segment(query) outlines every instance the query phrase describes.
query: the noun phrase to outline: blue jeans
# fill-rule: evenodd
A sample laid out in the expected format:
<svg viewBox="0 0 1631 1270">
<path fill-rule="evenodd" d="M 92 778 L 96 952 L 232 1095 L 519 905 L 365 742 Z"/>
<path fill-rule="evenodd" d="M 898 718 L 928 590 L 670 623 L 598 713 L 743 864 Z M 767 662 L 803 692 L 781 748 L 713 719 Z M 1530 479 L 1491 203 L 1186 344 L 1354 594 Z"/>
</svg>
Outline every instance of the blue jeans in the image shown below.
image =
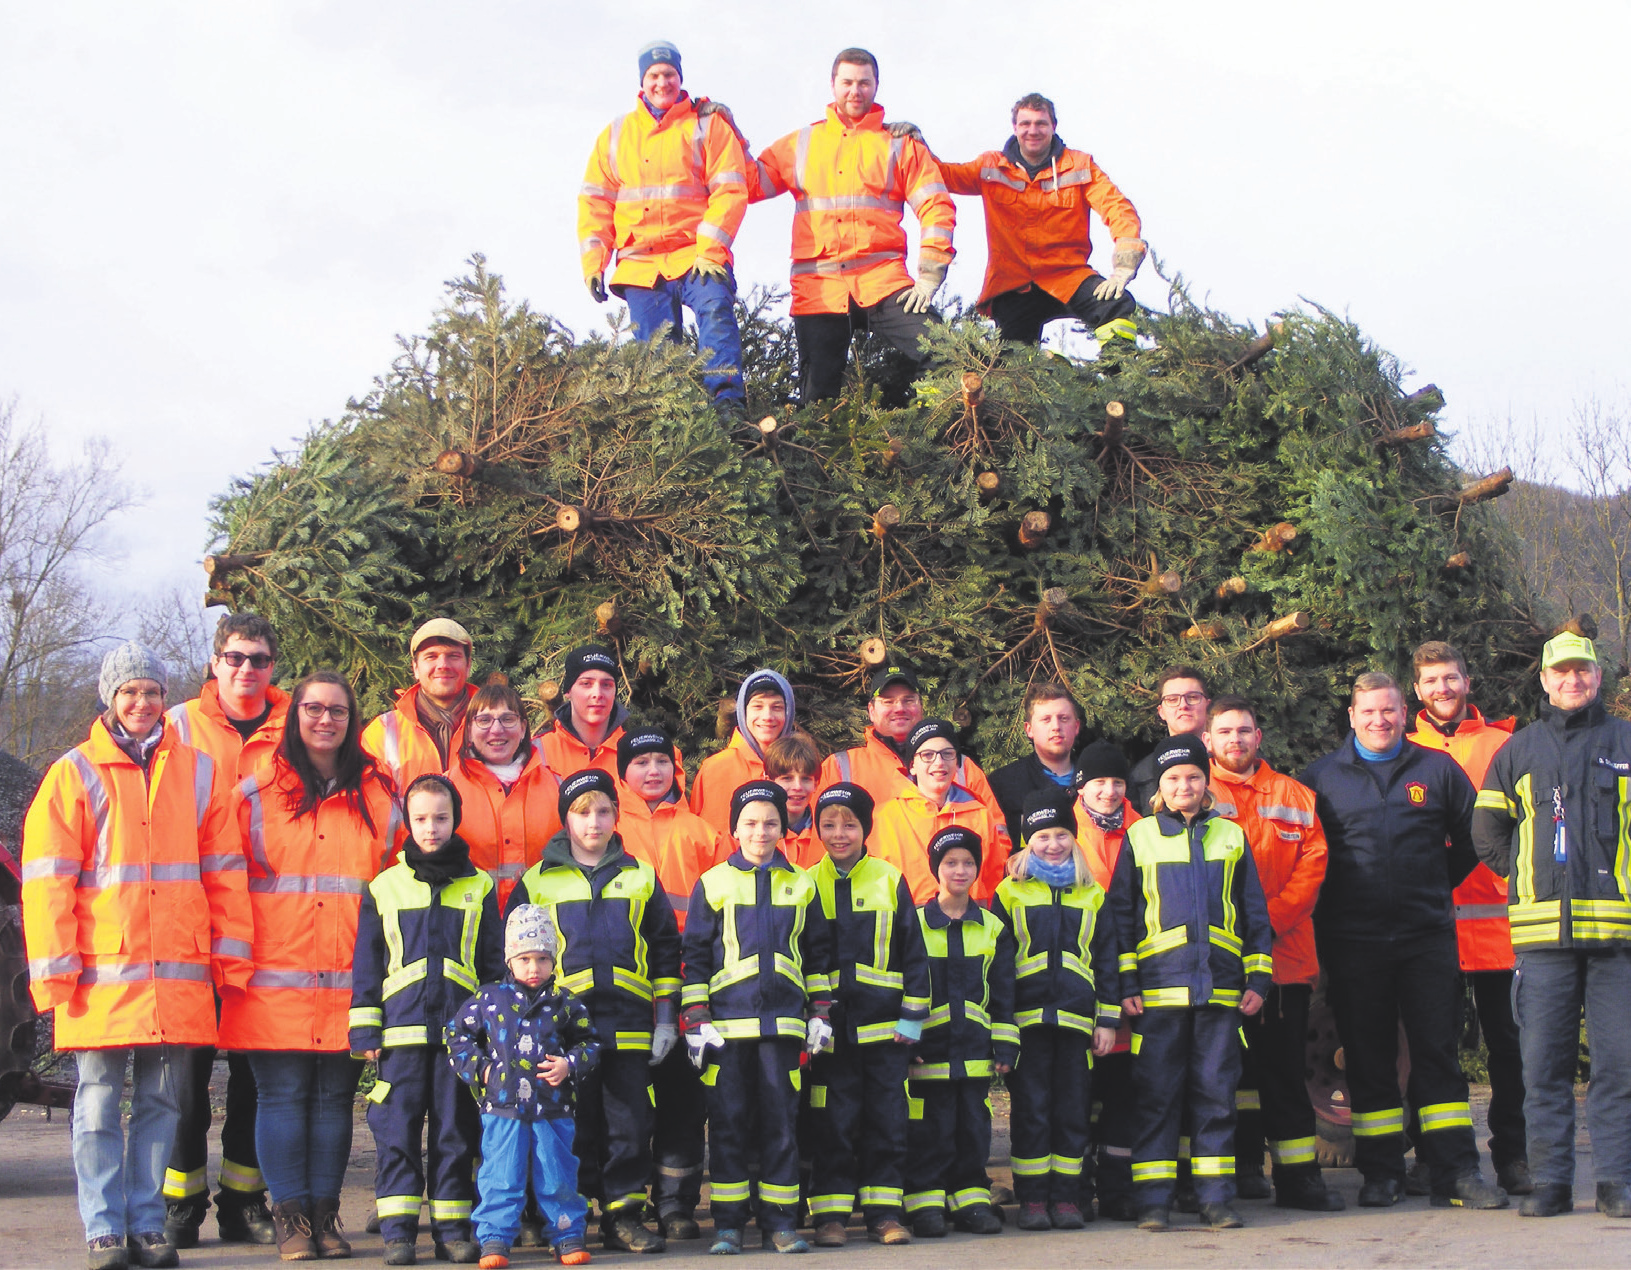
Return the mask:
<svg viewBox="0 0 1631 1270">
<path fill-rule="evenodd" d="M 72 1144 L 80 1213 L 87 1240 L 163 1231 L 165 1214 L 162 1183 L 181 1113 L 180 1095 L 188 1049 L 177 1046 L 143 1046 L 77 1051 L 79 1081 L 72 1114 Z M 128 1138 L 121 1125 L 121 1105 L 127 1055 L 132 1054 L 132 1091 Z"/>
<path fill-rule="evenodd" d="M 548 1118 L 530 1122 L 511 1117 L 482 1114 L 482 1158 L 477 1177 L 478 1203 L 473 1214 L 478 1243 L 498 1242 L 510 1247 L 516 1236 L 527 1189 L 529 1170 L 538 1208 L 550 1226 L 552 1241 L 571 1237 L 584 1238 L 588 1205 L 577 1188 L 578 1163 L 573 1151 L 574 1123 L 569 1117 Z"/>
<path fill-rule="evenodd" d="M 1574 1178 L 1575 1105 L 1574 1086 L 1582 1008 L 1591 1056 L 1591 1076 L 1586 1105 L 1596 1182 L 1631 1182 L 1631 950 L 1580 952 L 1565 950 L 1520 951 L 1513 983 L 1513 1010 L 1520 1031 L 1528 1160 L 1535 1182 L 1572 1186 Z"/>
<path fill-rule="evenodd" d="M 683 319 L 682 306 L 690 308 L 695 316 L 700 349 L 708 356 L 705 365 L 718 373 L 704 374 L 704 384 L 717 401 L 744 401 L 741 361 L 740 335 L 734 310 L 735 288 L 734 275 L 727 270 L 727 280 L 699 278 L 690 273 L 673 280 L 659 278 L 653 287 L 622 286 L 614 288 L 627 304 L 636 337 L 647 342 L 654 340 L 665 323 L 669 325 L 668 338 L 677 343 L 682 341 Z"/>
<path fill-rule="evenodd" d="M 363 1064 L 345 1052 L 251 1051 L 249 1056 L 259 1096 L 256 1123 L 256 1150 L 272 1203 L 339 1198 L 352 1144 L 354 1099 Z"/>
</svg>

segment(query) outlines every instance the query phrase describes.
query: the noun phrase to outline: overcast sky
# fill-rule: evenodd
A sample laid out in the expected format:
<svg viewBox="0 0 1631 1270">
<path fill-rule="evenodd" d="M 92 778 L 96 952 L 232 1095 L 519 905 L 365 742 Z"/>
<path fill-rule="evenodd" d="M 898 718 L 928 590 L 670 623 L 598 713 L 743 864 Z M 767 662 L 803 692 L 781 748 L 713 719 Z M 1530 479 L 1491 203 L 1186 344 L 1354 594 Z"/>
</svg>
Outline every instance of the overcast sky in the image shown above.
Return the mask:
<svg viewBox="0 0 1631 1270">
<path fill-rule="evenodd" d="M 576 189 L 598 129 L 634 103 L 637 47 L 655 37 L 678 42 L 688 90 L 728 101 L 755 147 L 821 116 L 832 53 L 858 43 L 878 54 L 885 110 L 920 124 L 937 152 L 958 160 L 1003 143 L 1014 98 L 1038 90 L 1057 101 L 1061 138 L 1093 154 L 1140 210 L 1148 242 L 1212 306 L 1254 323 L 1304 297 L 1343 313 L 1446 394 L 1455 428 L 1503 417 L 1558 419 L 1582 397 L 1625 398 L 1631 133 L 1623 60 L 1631 41 L 1631 5 L 1269 4 L 885 3 L 830 5 L 628 0 L 611 4 L 145 0 L 0 2 L 0 395 L 49 427 L 65 456 L 86 436 L 110 437 L 147 500 L 114 534 L 126 553 L 121 574 L 202 590 L 207 500 L 367 389 L 391 362 L 396 334 L 421 331 L 470 253 L 484 252 L 511 292 L 583 333 L 604 321 L 579 282 L 574 229 Z M 791 203 L 754 207 L 738 240 L 738 280 L 784 283 Z M 986 256 L 978 203 L 962 199 L 949 293 L 977 294 Z M 1147 268 L 1132 290 L 1157 305 L 1165 290 Z M 1096 262 L 1107 268 L 1108 234 L 1096 227 Z"/>
</svg>

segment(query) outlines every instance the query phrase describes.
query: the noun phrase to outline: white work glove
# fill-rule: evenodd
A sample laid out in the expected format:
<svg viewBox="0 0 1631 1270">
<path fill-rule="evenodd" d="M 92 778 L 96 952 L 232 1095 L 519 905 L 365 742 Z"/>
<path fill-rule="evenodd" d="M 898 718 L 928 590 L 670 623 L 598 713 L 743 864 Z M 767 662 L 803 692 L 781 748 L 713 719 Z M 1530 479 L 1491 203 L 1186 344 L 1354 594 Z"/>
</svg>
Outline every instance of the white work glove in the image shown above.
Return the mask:
<svg viewBox="0 0 1631 1270">
<path fill-rule="evenodd" d="M 885 127 L 893 138 L 910 138 L 923 141 L 922 133 L 916 124 L 906 121 L 887 122 Z"/>
<path fill-rule="evenodd" d="M 819 1017 L 812 1017 L 807 1024 L 807 1050 L 812 1056 L 833 1049 L 834 1039 L 833 1030 L 827 1021 Z"/>
<path fill-rule="evenodd" d="M 677 1043 L 678 1029 L 676 1025 L 671 1023 L 660 1023 L 654 1026 L 650 1049 L 651 1054 L 650 1065 L 656 1066 L 662 1063 Z"/>
<path fill-rule="evenodd" d="M 724 1039 L 712 1022 L 704 1024 L 694 1032 L 687 1033 L 685 1039 L 689 1058 L 694 1067 L 700 1071 L 706 1066 L 706 1050 L 710 1047 L 723 1049 Z"/>
<path fill-rule="evenodd" d="M 705 259 L 699 256 L 694 261 L 691 272 L 699 278 L 715 280 L 723 283 L 727 281 L 728 275 L 725 265 L 716 261 Z"/>
<path fill-rule="evenodd" d="M 1124 294 L 1126 286 L 1136 275 L 1145 255 L 1146 245 L 1141 239 L 1118 239 L 1115 243 L 1112 274 L 1099 283 L 1093 293 L 1096 299 L 1103 301 L 1120 298 Z"/>
<path fill-rule="evenodd" d="M 943 262 L 920 259 L 918 265 L 918 279 L 912 288 L 900 294 L 898 301 L 907 313 L 920 313 L 929 311 L 932 298 L 944 281 L 949 265 Z"/>
<path fill-rule="evenodd" d="M 604 273 L 598 271 L 585 277 L 586 286 L 593 299 L 599 303 L 605 303 L 610 296 L 605 284 Z"/>
</svg>

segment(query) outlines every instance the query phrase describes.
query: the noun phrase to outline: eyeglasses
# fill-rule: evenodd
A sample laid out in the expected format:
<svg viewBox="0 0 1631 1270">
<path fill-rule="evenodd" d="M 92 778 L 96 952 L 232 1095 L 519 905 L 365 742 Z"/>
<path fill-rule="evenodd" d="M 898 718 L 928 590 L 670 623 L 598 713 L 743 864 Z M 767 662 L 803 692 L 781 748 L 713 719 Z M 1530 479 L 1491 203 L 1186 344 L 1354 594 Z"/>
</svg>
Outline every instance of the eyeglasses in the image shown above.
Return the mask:
<svg viewBox="0 0 1631 1270">
<path fill-rule="evenodd" d="M 1190 693 L 1165 695 L 1160 698 L 1162 704 L 1169 707 L 1175 707 L 1180 705 L 1195 706 L 1202 704 L 1208 700 L 1207 696 L 1200 692 L 1188 692 Z"/>
<path fill-rule="evenodd" d="M 264 670 L 269 668 L 273 663 L 272 655 L 265 653 L 246 654 L 238 650 L 224 651 L 218 656 L 234 669 L 241 668 L 247 661 L 254 670 Z"/>
<path fill-rule="evenodd" d="M 921 749 L 916 752 L 915 758 L 923 760 L 927 765 L 954 764 L 957 759 L 957 750 L 949 748 L 943 749 Z"/>
<path fill-rule="evenodd" d="M 342 724 L 348 721 L 352 709 L 345 704 L 327 705 L 316 702 L 302 702 L 299 708 L 304 717 L 314 722 L 323 719 L 325 715 Z"/>
<path fill-rule="evenodd" d="M 480 714 L 472 716 L 471 722 L 474 729 L 486 731 L 495 730 L 510 731 L 520 726 L 521 718 L 514 713 L 494 714 Z"/>
<path fill-rule="evenodd" d="M 122 687 L 116 691 L 115 696 L 131 701 L 139 700 L 145 703 L 161 702 L 165 694 L 161 689 L 144 689 L 132 687 Z"/>
</svg>

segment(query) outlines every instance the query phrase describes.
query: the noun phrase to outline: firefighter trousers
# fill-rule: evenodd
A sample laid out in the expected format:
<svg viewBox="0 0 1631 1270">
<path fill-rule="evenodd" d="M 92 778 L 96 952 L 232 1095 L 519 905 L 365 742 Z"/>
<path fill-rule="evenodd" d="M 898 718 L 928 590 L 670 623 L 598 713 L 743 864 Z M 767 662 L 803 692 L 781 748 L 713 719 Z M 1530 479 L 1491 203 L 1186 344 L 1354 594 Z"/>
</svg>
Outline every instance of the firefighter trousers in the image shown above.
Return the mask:
<svg viewBox="0 0 1631 1270">
<path fill-rule="evenodd" d="M 986 1077 L 972 1078 L 911 1080 L 909 1088 L 905 1211 L 911 1216 L 923 1210 L 949 1208 L 954 1212 L 990 1203 L 990 1192 L 986 1170 L 991 1146 L 990 1080 Z"/>
<path fill-rule="evenodd" d="M 481 1117 L 474 1097 L 455 1075 L 442 1045 L 385 1047 L 378 1062 L 379 1078 L 369 1095 L 368 1122 L 376 1143 L 376 1194 L 381 1236 L 387 1241 L 416 1239 L 428 1174 L 431 1228 L 436 1241 L 469 1240 L 474 1199 L 474 1165 L 481 1138 Z"/>
<path fill-rule="evenodd" d="M 652 1138 L 654 1121 L 652 1073 L 648 1048 L 617 1050 L 603 1048 L 598 1065 L 577 1085 L 576 1150 L 579 1161 L 578 1190 L 589 1200 L 598 1200 L 602 1217 L 621 1208 L 643 1209 L 652 1168 Z"/>
<path fill-rule="evenodd" d="M 1286 1168 L 1317 1164 L 1315 1119 L 1305 1080 L 1307 1030 L 1313 986 L 1306 984 L 1276 984 L 1270 987 L 1259 1014 L 1241 1019 L 1246 1042 L 1237 1106 L 1235 1149 L 1237 1173 L 1260 1172 L 1265 1146 L 1277 1173 Z"/>
<path fill-rule="evenodd" d="M 1479 1025 L 1486 1047 L 1491 1098 L 1488 1114 L 1489 1137 L 1488 1146 L 1494 1167 L 1498 1170 L 1527 1157 L 1527 1139 L 1524 1116 L 1525 1089 L 1520 1034 L 1513 1010 L 1514 974 L 1513 970 L 1467 971 Z"/>
<path fill-rule="evenodd" d="M 1088 1159 L 1084 1161 L 1082 1196 L 1084 1210 L 1096 1193 L 1099 1203 L 1116 1196 L 1130 1196 L 1132 1192 L 1131 1171 L 1132 1115 L 1133 1106 L 1131 1054 L 1125 1050 L 1094 1059 L 1092 1084 L 1093 1102 L 1091 1145 Z"/>
<path fill-rule="evenodd" d="M 1233 1198 L 1235 1097 L 1241 1069 L 1240 1012 L 1232 1007 L 1212 1006 L 1149 1008 L 1134 1021 L 1132 1179 L 1139 1206 L 1169 1207 L 1178 1175 L 1179 1138 L 1188 1114 L 1192 1182 L 1201 1203 L 1226 1202 Z"/>
<path fill-rule="evenodd" d="M 168 1206 L 186 1206 L 190 1225 L 201 1223 L 210 1201 L 207 1175 L 208 1135 L 211 1122 L 210 1083 L 217 1051 L 207 1046 L 188 1050 L 181 1094 L 181 1117 L 166 1171 L 163 1192 Z M 254 1144 L 258 1096 L 247 1054 L 229 1051 L 225 1106 L 221 1132 L 222 1154 L 216 1202 L 230 1204 L 264 1199 L 265 1185 Z"/>
<path fill-rule="evenodd" d="M 907 1144 L 907 1080 L 911 1047 L 891 1041 L 862 1044 L 842 1039 L 832 1052 L 816 1056 L 809 1069 L 810 1101 L 815 1130 L 814 1155 L 808 1204 L 812 1221 L 845 1220 L 858 1202 L 869 1223 L 899 1217 L 904 1201 L 904 1163 Z"/>
<path fill-rule="evenodd" d="M 1319 958 L 1327 976 L 1327 993 L 1343 1048 L 1351 1101 L 1356 1166 L 1367 1181 L 1393 1179 L 1403 1182 L 1405 1175 L 1405 1116 L 1398 1083 L 1398 1031 L 1402 1022 L 1411 1055 L 1407 1095 L 1420 1121 L 1418 1156 L 1429 1166 L 1433 1194 L 1450 1194 L 1458 1177 L 1477 1172 L 1479 1165 L 1465 1079 L 1460 1070 L 1456 1029 L 1459 967 L 1455 932 L 1451 931 L 1406 939 L 1369 941 L 1325 940 L 1319 944 Z"/>
<path fill-rule="evenodd" d="M 744 1228 L 752 1210 L 749 1166 L 756 1153 L 758 1166 L 757 1222 L 762 1231 L 794 1230 L 799 1197 L 796 1128 L 799 1104 L 801 1039 L 777 1038 L 727 1041 L 721 1049 L 708 1051 L 717 1056 L 703 1074 L 708 1106 L 711 1213 L 716 1230 Z"/>
<path fill-rule="evenodd" d="M 1080 1030 L 1044 1024 L 1020 1029 L 1019 1059 L 1009 1077 L 1011 1156 L 1015 1198 L 1021 1203 L 1080 1203 L 1082 1162 L 1088 1149 L 1091 1094 L 1090 1036 Z"/>
<path fill-rule="evenodd" d="M 652 1202 L 658 1213 L 692 1215 L 700 1200 L 704 1168 L 707 1107 L 704 1088 L 683 1044 L 677 1044 L 652 1072 L 654 1107 Z"/>
</svg>

